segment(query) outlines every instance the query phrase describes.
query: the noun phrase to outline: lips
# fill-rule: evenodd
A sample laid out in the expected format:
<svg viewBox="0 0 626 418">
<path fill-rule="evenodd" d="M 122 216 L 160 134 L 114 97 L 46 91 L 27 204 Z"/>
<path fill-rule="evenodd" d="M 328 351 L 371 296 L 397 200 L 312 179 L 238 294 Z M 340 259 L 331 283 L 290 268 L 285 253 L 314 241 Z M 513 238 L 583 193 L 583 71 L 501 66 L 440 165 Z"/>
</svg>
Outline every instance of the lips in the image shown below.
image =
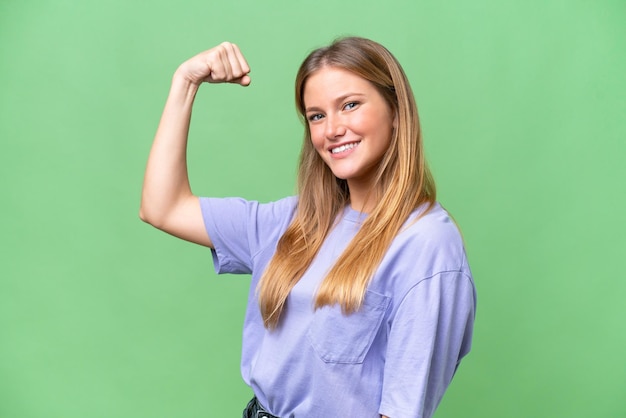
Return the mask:
<svg viewBox="0 0 626 418">
<path fill-rule="evenodd" d="M 331 149 L 330 150 L 331 154 L 337 154 L 353 149 L 359 145 L 361 141 L 356 141 L 358 142 L 353 142 L 345 144 L 340 145 Z"/>
</svg>

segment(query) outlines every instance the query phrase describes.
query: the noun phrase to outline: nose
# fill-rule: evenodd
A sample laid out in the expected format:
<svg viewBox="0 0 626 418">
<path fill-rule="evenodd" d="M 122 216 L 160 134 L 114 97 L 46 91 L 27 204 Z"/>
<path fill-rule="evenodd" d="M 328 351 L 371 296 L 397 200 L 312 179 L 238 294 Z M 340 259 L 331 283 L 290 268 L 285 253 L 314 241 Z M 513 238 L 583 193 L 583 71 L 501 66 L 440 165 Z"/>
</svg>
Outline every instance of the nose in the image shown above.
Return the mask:
<svg viewBox="0 0 626 418">
<path fill-rule="evenodd" d="M 332 140 L 336 140 L 344 136 L 346 132 L 346 128 L 343 122 L 340 117 L 328 115 L 326 118 L 325 131 L 325 135 L 327 139 Z"/>
</svg>

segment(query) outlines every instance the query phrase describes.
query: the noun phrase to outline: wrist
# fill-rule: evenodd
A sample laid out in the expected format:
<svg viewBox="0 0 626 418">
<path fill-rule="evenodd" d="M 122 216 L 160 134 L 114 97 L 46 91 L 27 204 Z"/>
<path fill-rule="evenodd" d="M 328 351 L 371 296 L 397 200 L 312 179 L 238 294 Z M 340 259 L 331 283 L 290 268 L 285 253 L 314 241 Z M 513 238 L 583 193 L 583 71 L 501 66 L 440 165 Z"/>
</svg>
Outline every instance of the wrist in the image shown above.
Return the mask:
<svg viewBox="0 0 626 418">
<path fill-rule="evenodd" d="M 174 73 L 172 80 L 172 87 L 182 88 L 184 90 L 189 91 L 193 91 L 193 92 L 197 91 L 202 81 L 198 82 L 191 80 L 181 66 Z"/>
<path fill-rule="evenodd" d="M 198 90 L 200 85 L 199 83 L 195 83 L 191 80 L 179 69 L 174 74 L 172 78 L 170 93 L 180 97 L 181 95 L 192 100 L 195 96 Z"/>
</svg>

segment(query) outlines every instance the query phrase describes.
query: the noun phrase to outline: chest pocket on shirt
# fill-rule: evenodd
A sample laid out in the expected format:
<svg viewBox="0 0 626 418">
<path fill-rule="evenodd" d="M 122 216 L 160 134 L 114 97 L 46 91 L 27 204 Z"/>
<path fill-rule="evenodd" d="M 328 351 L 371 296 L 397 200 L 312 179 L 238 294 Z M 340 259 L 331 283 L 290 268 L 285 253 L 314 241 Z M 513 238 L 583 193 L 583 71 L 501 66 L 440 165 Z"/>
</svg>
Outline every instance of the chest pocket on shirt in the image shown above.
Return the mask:
<svg viewBox="0 0 626 418">
<path fill-rule="evenodd" d="M 349 315 L 343 315 L 340 306 L 326 306 L 317 310 L 307 334 L 308 339 L 318 356 L 326 363 L 362 363 L 380 327 L 391 298 L 368 290 L 364 301 L 359 311 Z"/>
</svg>

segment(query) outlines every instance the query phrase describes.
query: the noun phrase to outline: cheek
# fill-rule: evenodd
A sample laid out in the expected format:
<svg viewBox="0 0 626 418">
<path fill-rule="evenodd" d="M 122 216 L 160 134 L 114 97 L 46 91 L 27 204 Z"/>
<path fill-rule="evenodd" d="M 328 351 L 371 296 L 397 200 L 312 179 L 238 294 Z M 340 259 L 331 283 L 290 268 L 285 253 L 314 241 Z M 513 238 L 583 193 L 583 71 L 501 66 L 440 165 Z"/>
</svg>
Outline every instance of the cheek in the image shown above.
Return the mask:
<svg viewBox="0 0 626 418">
<path fill-rule="evenodd" d="M 312 126 L 314 127 L 310 127 L 310 135 L 312 144 L 315 149 L 319 151 L 323 149 L 324 145 L 324 137 L 323 132 L 320 128 L 319 126 Z"/>
<path fill-rule="evenodd" d="M 349 124 L 348 129 L 354 133 L 361 136 L 378 136 L 381 131 L 384 124 L 385 120 L 379 117 L 375 114 L 367 113 L 361 113 L 363 114 L 356 115 L 351 119 Z"/>
</svg>

